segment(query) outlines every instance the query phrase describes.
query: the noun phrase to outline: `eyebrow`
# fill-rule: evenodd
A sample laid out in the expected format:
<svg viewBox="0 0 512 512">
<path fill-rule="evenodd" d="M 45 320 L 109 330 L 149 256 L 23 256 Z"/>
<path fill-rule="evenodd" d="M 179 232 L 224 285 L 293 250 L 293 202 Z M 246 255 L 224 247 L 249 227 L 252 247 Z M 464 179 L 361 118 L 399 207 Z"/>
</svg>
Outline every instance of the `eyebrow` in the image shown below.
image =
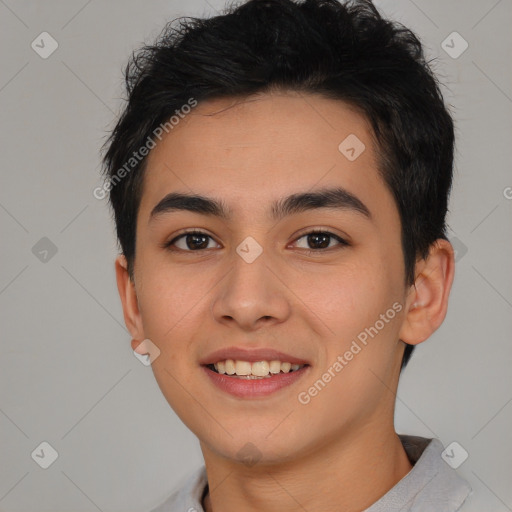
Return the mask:
<svg viewBox="0 0 512 512">
<path fill-rule="evenodd" d="M 276 222 L 286 216 L 317 209 L 331 209 L 352 211 L 361 215 L 370 220 L 372 216 L 367 206 L 356 196 L 342 187 L 322 189 L 311 192 L 295 193 L 274 202 L 270 209 L 270 218 Z M 173 192 L 168 194 L 152 209 L 149 221 L 164 214 L 174 211 L 188 211 L 200 214 L 219 218 L 228 221 L 232 219 L 232 212 L 224 201 L 202 196 Z"/>
</svg>

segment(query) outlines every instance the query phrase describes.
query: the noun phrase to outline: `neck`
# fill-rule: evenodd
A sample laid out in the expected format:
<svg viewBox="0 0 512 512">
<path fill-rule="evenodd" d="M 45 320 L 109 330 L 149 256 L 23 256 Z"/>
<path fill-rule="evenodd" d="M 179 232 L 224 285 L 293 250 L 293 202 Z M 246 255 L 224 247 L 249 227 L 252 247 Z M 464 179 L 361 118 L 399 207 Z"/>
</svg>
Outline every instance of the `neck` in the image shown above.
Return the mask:
<svg viewBox="0 0 512 512">
<path fill-rule="evenodd" d="M 341 440 L 327 442 L 299 458 L 280 464 L 257 464 L 251 467 L 218 456 L 202 444 L 210 491 L 204 499 L 203 506 L 206 512 L 233 512 L 242 510 L 249 512 L 264 510 L 270 512 L 292 512 L 298 509 L 327 512 L 332 511 L 358 512 L 367 508 L 377 501 L 413 468 L 392 425 L 385 431 L 380 424 L 380 431 L 368 426 L 350 436 L 344 435 Z"/>
</svg>

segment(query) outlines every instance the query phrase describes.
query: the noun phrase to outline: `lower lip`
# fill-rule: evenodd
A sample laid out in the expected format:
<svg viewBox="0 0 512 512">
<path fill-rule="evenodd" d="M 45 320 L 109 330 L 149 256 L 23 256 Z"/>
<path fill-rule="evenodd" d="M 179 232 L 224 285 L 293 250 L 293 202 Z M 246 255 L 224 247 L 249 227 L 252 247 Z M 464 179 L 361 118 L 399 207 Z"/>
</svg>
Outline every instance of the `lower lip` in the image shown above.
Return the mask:
<svg viewBox="0 0 512 512">
<path fill-rule="evenodd" d="M 276 374 L 268 378 L 254 379 L 245 379 L 229 376 L 225 374 L 219 374 L 211 370 L 207 367 L 203 365 L 203 369 L 214 384 L 222 390 L 234 396 L 241 398 L 252 398 L 269 396 L 281 389 L 291 385 L 301 378 L 308 370 L 310 366 L 306 366 L 293 372 Z"/>
</svg>

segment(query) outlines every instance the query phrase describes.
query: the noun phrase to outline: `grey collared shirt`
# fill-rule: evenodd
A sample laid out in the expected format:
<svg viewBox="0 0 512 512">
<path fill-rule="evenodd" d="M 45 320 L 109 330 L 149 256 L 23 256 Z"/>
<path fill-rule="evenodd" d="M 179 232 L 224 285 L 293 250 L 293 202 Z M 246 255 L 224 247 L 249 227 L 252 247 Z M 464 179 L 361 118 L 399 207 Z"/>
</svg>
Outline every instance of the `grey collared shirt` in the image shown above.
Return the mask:
<svg viewBox="0 0 512 512">
<path fill-rule="evenodd" d="M 468 498 L 473 492 L 468 482 L 457 474 L 441 457 L 443 446 L 439 440 L 407 435 L 399 435 L 401 441 L 413 467 L 400 481 L 375 503 L 363 512 L 473 512 Z M 150 512 L 204 512 L 201 502 L 207 483 L 206 469 L 202 465 L 186 482 L 184 486 L 173 494 L 163 503 Z"/>
</svg>

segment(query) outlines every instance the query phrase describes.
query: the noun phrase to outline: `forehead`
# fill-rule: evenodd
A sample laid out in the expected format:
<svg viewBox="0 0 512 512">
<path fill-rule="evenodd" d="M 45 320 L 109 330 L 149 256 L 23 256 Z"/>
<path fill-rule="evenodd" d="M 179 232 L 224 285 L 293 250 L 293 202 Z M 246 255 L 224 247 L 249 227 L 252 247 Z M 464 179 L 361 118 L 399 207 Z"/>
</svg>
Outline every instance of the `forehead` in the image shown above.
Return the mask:
<svg viewBox="0 0 512 512">
<path fill-rule="evenodd" d="M 152 207 L 168 193 L 177 190 L 184 192 L 223 198 L 231 210 L 249 218 L 265 205 L 291 193 L 334 186 L 342 186 L 371 206 L 378 198 L 393 209 L 393 202 L 377 170 L 377 162 L 371 129 L 365 117 L 343 102 L 320 96 L 288 93 L 261 94 L 242 99 L 229 98 L 207 101 L 198 105 L 164 136 L 148 156 L 140 212 L 147 218 Z"/>
</svg>

